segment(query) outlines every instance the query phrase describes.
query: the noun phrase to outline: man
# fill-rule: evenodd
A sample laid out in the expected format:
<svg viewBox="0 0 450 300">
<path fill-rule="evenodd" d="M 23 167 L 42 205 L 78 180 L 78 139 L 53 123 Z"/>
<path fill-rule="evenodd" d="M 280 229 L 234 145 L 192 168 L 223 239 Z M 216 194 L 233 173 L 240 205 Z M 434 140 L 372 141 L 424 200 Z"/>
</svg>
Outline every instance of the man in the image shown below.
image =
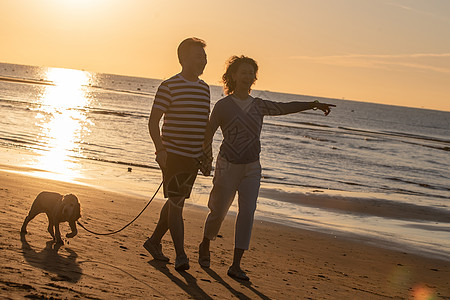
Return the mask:
<svg viewBox="0 0 450 300">
<path fill-rule="evenodd" d="M 156 159 L 163 173 L 164 196 L 168 199 L 161 210 L 158 223 L 151 237 L 144 244 L 144 248 L 157 260 L 170 261 L 162 252 L 161 239 L 169 229 L 176 253 L 175 267 L 177 271 L 189 270 L 189 261 L 184 249 L 184 227 L 182 212 L 185 200 L 189 196 L 200 166 L 200 159 L 202 155 L 202 147 L 210 110 L 210 95 L 209 86 L 199 77 L 203 72 L 207 62 L 206 54 L 204 49 L 206 45 L 203 40 L 196 38 L 187 38 L 178 46 L 178 58 L 182 68 L 180 73 L 161 83 L 156 94 L 149 120 L 149 132 L 156 149 Z M 161 132 L 159 125 L 160 119 L 164 114 L 164 120 Z"/>
</svg>

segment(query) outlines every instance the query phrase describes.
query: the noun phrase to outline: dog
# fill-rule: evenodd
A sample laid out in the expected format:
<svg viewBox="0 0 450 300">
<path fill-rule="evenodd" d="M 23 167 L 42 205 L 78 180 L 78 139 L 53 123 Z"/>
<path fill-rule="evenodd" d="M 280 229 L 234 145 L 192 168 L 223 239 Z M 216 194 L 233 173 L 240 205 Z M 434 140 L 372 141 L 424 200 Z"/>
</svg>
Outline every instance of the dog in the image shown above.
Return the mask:
<svg viewBox="0 0 450 300">
<path fill-rule="evenodd" d="M 76 222 L 81 216 L 81 207 L 77 197 L 72 194 L 61 195 L 60 193 L 43 191 L 35 199 L 27 216 L 24 221 L 21 230 L 22 235 L 27 233 L 26 229 L 29 222 L 41 213 L 46 213 L 49 223 L 48 230 L 54 241 L 60 244 L 63 244 L 59 227 L 60 223 L 64 222 L 68 222 L 72 232 L 66 234 L 66 238 L 72 238 L 77 235 L 78 231 L 77 232 Z"/>
</svg>

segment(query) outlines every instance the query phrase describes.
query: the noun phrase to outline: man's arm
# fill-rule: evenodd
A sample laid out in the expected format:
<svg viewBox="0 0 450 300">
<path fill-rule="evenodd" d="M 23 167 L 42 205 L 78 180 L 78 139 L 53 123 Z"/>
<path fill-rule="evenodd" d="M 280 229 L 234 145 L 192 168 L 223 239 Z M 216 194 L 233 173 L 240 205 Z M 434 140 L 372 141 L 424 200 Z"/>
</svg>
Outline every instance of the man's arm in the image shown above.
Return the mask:
<svg viewBox="0 0 450 300">
<path fill-rule="evenodd" d="M 213 138 L 215 133 L 217 130 L 219 126 L 219 121 L 218 110 L 214 107 L 209 120 L 206 127 L 205 136 L 203 146 L 204 151 L 207 156 L 211 156 L 212 158 L 212 146 L 211 148 Z"/>
<path fill-rule="evenodd" d="M 161 109 L 153 107 L 150 115 L 148 124 L 149 130 L 150 135 L 155 146 L 156 152 L 156 160 L 162 169 L 166 166 L 167 153 L 163 144 L 162 141 L 159 123 L 164 113 Z"/>
<path fill-rule="evenodd" d="M 203 154 L 201 159 L 201 163 L 200 170 L 204 176 L 209 176 L 211 172 L 212 168 L 213 157 L 212 148 L 212 141 L 215 133 L 218 127 L 217 122 L 216 123 L 213 119 L 213 123 L 211 123 L 211 119 L 210 119 L 207 124 L 205 133 L 205 137 L 203 145 Z"/>
</svg>

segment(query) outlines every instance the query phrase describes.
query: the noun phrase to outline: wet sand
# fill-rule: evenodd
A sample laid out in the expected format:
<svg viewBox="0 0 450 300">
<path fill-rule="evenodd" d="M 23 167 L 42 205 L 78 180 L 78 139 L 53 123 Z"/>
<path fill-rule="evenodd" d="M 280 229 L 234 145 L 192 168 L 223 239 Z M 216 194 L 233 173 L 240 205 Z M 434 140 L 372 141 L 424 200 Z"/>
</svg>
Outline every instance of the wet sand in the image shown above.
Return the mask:
<svg viewBox="0 0 450 300">
<path fill-rule="evenodd" d="M 382 299 L 390 298 L 407 299 L 450 299 L 450 262 L 400 251 L 390 250 L 377 247 L 375 242 L 363 242 L 337 236 L 259 221 L 255 223 L 250 249 L 245 255 L 241 263 L 252 281 L 241 282 L 228 277 L 226 273 L 232 257 L 234 217 L 230 215 L 224 223 L 218 238 L 212 244 L 212 261 L 210 269 L 202 269 L 197 263 L 198 245 L 201 240 L 203 224 L 208 210 L 187 204 L 184 213 L 186 235 L 185 240 L 186 250 L 191 261 L 191 270 L 179 273 L 174 270 L 174 251 L 169 234 L 163 239 L 163 250 L 172 260 L 168 263 L 155 262 L 141 245 L 153 230 L 163 201 L 160 194 L 138 220 L 122 232 L 108 236 L 96 236 L 78 227 L 79 233 L 72 239 L 65 239 L 65 244 L 56 248 L 46 230 L 48 221 L 43 213 L 29 223 L 27 235 L 19 235 L 20 227 L 36 195 L 43 190 L 77 194 L 82 206 L 82 217 L 80 221 L 93 231 L 102 232 L 118 229 L 135 217 L 147 203 L 148 198 L 120 194 L 80 185 L 31 177 L 15 173 L 0 171 L 0 246 L 1 250 L 0 281 L 1 295 L 7 299 L 35 298 L 72 299 L 135 299 L 139 298 L 186 299 Z M 70 230 L 66 222 L 60 226 L 63 235 Z"/>
</svg>

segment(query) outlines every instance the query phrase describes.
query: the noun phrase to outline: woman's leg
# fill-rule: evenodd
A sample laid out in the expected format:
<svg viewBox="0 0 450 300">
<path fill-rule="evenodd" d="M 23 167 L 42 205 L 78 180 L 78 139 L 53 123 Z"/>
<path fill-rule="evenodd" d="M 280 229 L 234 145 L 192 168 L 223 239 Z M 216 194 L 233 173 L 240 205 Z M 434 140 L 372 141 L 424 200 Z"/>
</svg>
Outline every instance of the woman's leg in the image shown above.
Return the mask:
<svg viewBox="0 0 450 300">
<path fill-rule="evenodd" d="M 208 206 L 210 210 L 205 222 L 204 233 L 204 237 L 202 242 L 199 246 L 199 261 L 202 266 L 209 266 L 209 251 L 210 241 L 215 239 L 220 229 L 222 223 L 233 201 L 241 179 L 243 175 L 243 169 L 242 165 L 235 165 L 228 162 L 225 159 L 218 157 L 216 164 L 215 172 L 213 182 L 213 187 L 209 197 Z M 202 258 L 205 263 L 202 263 Z M 205 258 L 207 262 L 204 261 Z"/>
<path fill-rule="evenodd" d="M 209 197 L 208 206 L 210 211 L 205 222 L 204 237 L 210 240 L 214 240 L 219 232 L 222 223 L 234 199 L 238 187 L 243 176 L 243 165 L 237 165 L 229 163 L 223 158 L 219 157 L 217 161 L 215 173 L 213 181 L 213 187 Z"/>
<path fill-rule="evenodd" d="M 249 247 L 255 212 L 257 204 L 257 200 L 260 186 L 261 168 L 259 161 L 252 163 L 246 165 L 245 176 L 242 180 L 239 186 L 238 191 L 239 196 L 238 197 L 239 211 L 236 218 L 235 235 L 235 249 L 232 267 L 237 270 L 241 270 L 240 265 L 241 259 L 245 250 L 248 250 Z"/>
<path fill-rule="evenodd" d="M 222 223 L 233 201 L 235 196 L 236 190 L 227 189 L 221 186 L 214 185 L 209 197 L 208 206 L 210 210 L 205 222 L 204 232 L 204 236 L 202 241 L 199 246 L 199 264 L 203 267 L 209 267 L 210 263 L 210 241 L 215 239 L 220 229 Z"/>
<path fill-rule="evenodd" d="M 241 270 L 240 265 L 241 260 L 245 250 L 243 249 L 235 248 L 234 251 L 233 260 L 233 264 L 232 262 L 231 268 L 235 268 L 237 270 Z"/>
<path fill-rule="evenodd" d="M 245 272 L 241 269 L 240 265 L 241 259 L 243 255 L 245 250 L 243 249 L 235 248 L 234 251 L 233 259 L 233 263 L 228 270 L 227 274 L 231 277 L 242 280 L 248 281 L 249 279 Z"/>
</svg>

